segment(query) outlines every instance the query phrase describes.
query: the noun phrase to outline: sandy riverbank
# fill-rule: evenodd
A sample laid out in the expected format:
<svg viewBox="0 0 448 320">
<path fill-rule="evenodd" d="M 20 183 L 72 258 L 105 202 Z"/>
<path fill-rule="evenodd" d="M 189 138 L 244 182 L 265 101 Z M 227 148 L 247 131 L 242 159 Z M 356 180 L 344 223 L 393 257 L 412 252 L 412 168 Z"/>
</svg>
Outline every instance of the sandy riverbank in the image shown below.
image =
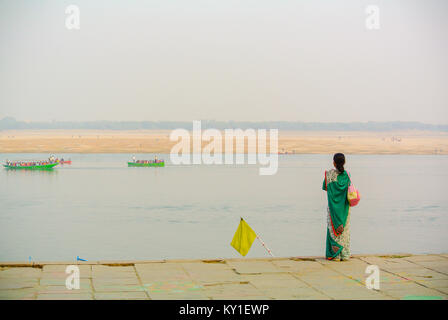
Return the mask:
<svg viewBox="0 0 448 320">
<path fill-rule="evenodd" d="M 20 130 L 16 131 L 0 131 L 0 153 L 7 153 L 141 153 L 169 153 L 175 142 L 169 140 L 170 131 L 141 130 L 129 131 L 70 130 L 41 130 L 37 131 Z M 409 131 L 399 132 L 317 132 L 279 131 L 279 151 L 300 154 L 325 154 L 339 152 L 351 154 L 448 154 L 448 133 L 442 132 Z M 203 147 L 208 143 L 203 142 Z"/>
</svg>

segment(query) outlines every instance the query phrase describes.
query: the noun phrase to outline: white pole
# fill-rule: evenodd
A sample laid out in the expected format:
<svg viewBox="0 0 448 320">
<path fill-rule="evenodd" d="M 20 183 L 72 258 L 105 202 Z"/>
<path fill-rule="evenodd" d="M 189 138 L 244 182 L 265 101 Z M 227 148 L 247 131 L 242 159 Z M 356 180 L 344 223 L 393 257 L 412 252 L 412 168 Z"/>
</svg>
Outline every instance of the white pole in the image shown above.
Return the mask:
<svg viewBox="0 0 448 320">
<path fill-rule="evenodd" d="M 265 244 L 261 238 L 257 235 L 257 239 L 259 240 L 261 244 L 267 251 L 272 257 L 275 257 L 271 251 Z"/>
</svg>

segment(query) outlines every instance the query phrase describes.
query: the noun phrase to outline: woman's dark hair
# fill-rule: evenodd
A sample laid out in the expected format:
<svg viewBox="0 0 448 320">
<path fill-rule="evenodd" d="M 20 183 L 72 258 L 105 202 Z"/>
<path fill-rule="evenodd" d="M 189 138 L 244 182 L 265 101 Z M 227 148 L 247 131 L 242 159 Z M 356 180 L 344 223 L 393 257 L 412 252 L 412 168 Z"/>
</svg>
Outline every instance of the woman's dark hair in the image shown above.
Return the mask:
<svg viewBox="0 0 448 320">
<path fill-rule="evenodd" d="M 341 173 L 345 172 L 344 171 L 345 158 L 344 154 L 340 153 L 336 153 L 333 158 L 333 159 L 335 163 L 336 169 Z"/>
</svg>

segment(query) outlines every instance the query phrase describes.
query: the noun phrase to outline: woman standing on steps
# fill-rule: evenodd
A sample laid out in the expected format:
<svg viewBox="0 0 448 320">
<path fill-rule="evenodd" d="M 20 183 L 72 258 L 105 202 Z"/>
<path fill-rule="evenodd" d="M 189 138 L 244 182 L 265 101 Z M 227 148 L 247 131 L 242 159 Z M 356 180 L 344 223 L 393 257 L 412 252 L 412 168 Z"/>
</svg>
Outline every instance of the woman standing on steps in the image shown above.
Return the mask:
<svg viewBox="0 0 448 320">
<path fill-rule="evenodd" d="M 344 168 L 345 160 L 344 154 L 340 153 L 336 153 L 333 158 L 333 164 L 335 168 L 325 172 L 325 176 L 322 189 L 327 191 L 328 206 L 327 209 L 327 229 L 326 252 L 326 258 L 329 260 L 340 259 L 341 261 L 350 259 L 350 207 L 347 198 L 347 191 L 350 184 L 350 179 Z"/>
</svg>

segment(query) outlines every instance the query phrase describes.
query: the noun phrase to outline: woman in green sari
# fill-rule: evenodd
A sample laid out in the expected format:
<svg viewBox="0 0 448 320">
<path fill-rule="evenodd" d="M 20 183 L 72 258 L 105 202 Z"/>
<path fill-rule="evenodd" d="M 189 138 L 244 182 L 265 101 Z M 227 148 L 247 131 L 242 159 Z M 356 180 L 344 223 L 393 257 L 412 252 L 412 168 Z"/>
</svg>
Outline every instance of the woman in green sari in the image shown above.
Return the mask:
<svg viewBox="0 0 448 320">
<path fill-rule="evenodd" d="M 345 157 L 343 153 L 336 153 L 333 158 L 333 163 L 335 168 L 325 172 L 325 177 L 323 183 L 323 190 L 327 191 L 328 206 L 327 209 L 327 228 L 326 257 L 329 260 L 348 260 L 350 257 L 350 207 L 347 198 L 347 191 L 350 184 L 350 179 L 347 173 L 344 169 Z"/>
</svg>

